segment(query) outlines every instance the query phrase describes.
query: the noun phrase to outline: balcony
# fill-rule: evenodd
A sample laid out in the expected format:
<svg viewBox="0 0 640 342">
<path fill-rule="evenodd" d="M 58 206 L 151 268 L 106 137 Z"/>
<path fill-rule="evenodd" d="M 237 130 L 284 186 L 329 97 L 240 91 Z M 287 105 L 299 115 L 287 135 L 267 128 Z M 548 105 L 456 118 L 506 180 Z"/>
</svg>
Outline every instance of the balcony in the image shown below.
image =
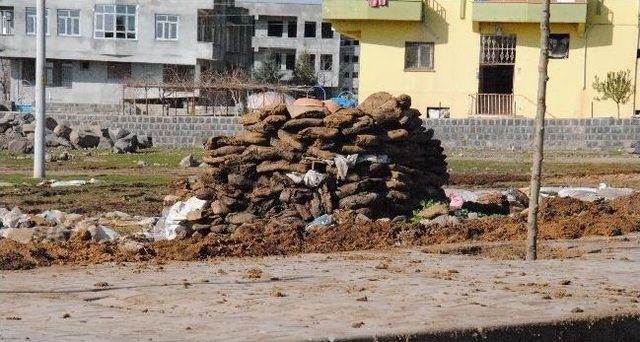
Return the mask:
<svg viewBox="0 0 640 342">
<path fill-rule="evenodd" d="M 542 0 L 474 0 L 472 17 L 474 21 L 479 22 L 518 23 L 540 23 L 542 8 Z M 587 20 L 587 0 L 552 0 L 551 9 L 551 15 L 550 19 L 551 23 L 569 23 L 584 24 Z"/>
<path fill-rule="evenodd" d="M 323 5 L 323 19 L 330 21 L 339 20 L 373 20 L 396 21 L 409 21 L 418 22 L 422 21 L 423 11 L 423 0 L 389 0 L 388 6 L 374 8 L 369 6 L 367 0 L 324 0 Z"/>
</svg>

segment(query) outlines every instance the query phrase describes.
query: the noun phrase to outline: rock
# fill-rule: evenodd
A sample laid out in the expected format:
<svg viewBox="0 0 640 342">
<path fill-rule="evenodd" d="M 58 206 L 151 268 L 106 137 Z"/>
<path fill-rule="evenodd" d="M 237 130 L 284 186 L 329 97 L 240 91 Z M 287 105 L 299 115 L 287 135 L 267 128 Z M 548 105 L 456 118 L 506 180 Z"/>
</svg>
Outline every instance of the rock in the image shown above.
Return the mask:
<svg viewBox="0 0 640 342">
<path fill-rule="evenodd" d="M 138 160 L 136 163 L 136 166 L 140 168 L 148 166 L 148 163 L 142 160 Z"/>
<path fill-rule="evenodd" d="M 113 241 L 121 235 L 111 229 L 101 225 L 96 225 L 88 228 L 89 233 L 90 232 L 92 241 L 100 243 L 101 242 Z"/>
<path fill-rule="evenodd" d="M 108 130 L 108 134 L 110 138 L 114 141 L 116 141 L 124 138 L 128 136 L 130 133 L 129 131 L 121 128 L 114 128 Z"/>
<path fill-rule="evenodd" d="M 466 209 L 472 212 L 483 213 L 483 214 L 492 215 L 496 214 L 501 215 L 509 215 L 509 203 L 506 196 L 501 193 L 497 192 L 490 192 L 479 195 L 476 202 L 465 202 L 463 205 L 463 209 Z"/>
<path fill-rule="evenodd" d="M 55 128 L 54 126 L 53 132 L 56 136 L 69 140 L 72 129 L 62 124 L 58 124 Z"/>
<path fill-rule="evenodd" d="M 128 239 L 124 241 L 119 243 L 118 245 L 118 249 L 119 249 L 123 252 L 129 254 L 140 254 L 144 251 L 145 247 L 146 246 L 142 243 L 134 240 Z"/>
<path fill-rule="evenodd" d="M 126 153 L 136 153 L 138 146 L 138 142 L 136 134 L 130 134 L 114 142 L 113 148 L 114 152 L 119 154 Z"/>
<path fill-rule="evenodd" d="M 49 153 L 46 153 L 45 156 L 45 162 L 48 163 L 54 162 L 58 159 L 56 157 Z"/>
<path fill-rule="evenodd" d="M 109 138 L 101 137 L 100 140 L 99 144 L 97 146 L 98 149 L 109 150 L 111 150 L 112 149 L 114 145 L 113 141 Z"/>
<path fill-rule="evenodd" d="M 53 118 L 49 116 L 48 115 L 45 119 L 45 129 L 50 131 L 54 131 L 54 130 L 58 125 L 57 121 Z"/>
<path fill-rule="evenodd" d="M 424 208 L 417 214 L 420 218 L 430 220 L 436 217 L 449 214 L 449 206 L 444 203 L 437 203 L 430 206 Z"/>
<path fill-rule="evenodd" d="M 31 141 L 27 139 L 23 138 L 17 138 L 19 139 L 14 139 L 9 141 L 6 146 L 7 149 L 10 153 L 15 154 L 27 154 L 32 152 L 33 150 L 33 145 Z"/>
<path fill-rule="evenodd" d="M 153 146 L 153 142 L 152 137 L 146 134 L 140 134 L 137 136 L 138 144 L 138 148 L 141 149 L 145 149 L 149 148 Z"/>
<path fill-rule="evenodd" d="M 194 158 L 192 154 L 190 154 L 184 158 L 180 161 L 179 166 L 182 168 L 187 168 L 194 167 L 198 166 L 198 161 Z"/>
<path fill-rule="evenodd" d="M 251 223 L 257 219 L 257 217 L 251 213 L 241 212 L 242 213 L 229 214 L 226 218 L 225 222 L 232 224 L 240 225 L 246 223 Z"/>
<path fill-rule="evenodd" d="M 99 145 L 101 136 L 98 135 L 91 131 L 75 129 L 70 133 L 70 140 L 73 145 L 77 148 L 94 148 Z"/>
<path fill-rule="evenodd" d="M 35 230 L 31 228 L 8 228 L 0 230 L 0 236 L 10 240 L 25 244 L 31 242 L 34 234 Z"/>
<path fill-rule="evenodd" d="M 398 107 L 404 110 L 406 110 L 410 109 L 412 104 L 412 100 L 410 96 L 405 94 L 404 94 L 397 96 Z"/>
<path fill-rule="evenodd" d="M 28 124 L 24 124 L 21 126 L 21 130 L 23 133 L 24 134 L 30 134 L 35 132 L 35 125 L 34 123 L 30 123 Z"/>
<path fill-rule="evenodd" d="M 103 128 L 97 124 L 93 124 L 86 127 L 85 128 L 86 131 L 92 132 L 99 137 L 110 138 L 109 131 L 107 128 Z"/>
<path fill-rule="evenodd" d="M 529 199 L 528 195 L 518 189 L 512 188 L 510 188 L 504 192 L 504 195 L 507 196 L 507 200 L 510 202 L 522 207 L 528 207 L 529 203 Z"/>
</svg>

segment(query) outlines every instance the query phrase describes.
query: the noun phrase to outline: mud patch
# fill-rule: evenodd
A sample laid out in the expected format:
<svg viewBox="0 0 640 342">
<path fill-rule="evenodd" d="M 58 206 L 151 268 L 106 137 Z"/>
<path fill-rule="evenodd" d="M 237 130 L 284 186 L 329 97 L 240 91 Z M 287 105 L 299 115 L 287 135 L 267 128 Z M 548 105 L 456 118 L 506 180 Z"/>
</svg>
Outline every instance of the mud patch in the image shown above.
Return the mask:
<svg viewBox="0 0 640 342">
<path fill-rule="evenodd" d="M 241 226 L 231 234 L 213 233 L 206 236 L 177 241 L 166 241 L 144 244 L 144 248 L 135 253 L 120 247 L 118 243 L 107 243 L 99 244 L 76 240 L 55 244 L 24 245 L 0 239 L 0 257 L 2 269 L 17 269 L 55 264 L 88 264 L 119 261 L 139 261 L 200 260 L 217 257 L 233 257 L 283 255 L 306 253 L 325 253 L 414 246 L 428 246 L 447 243 L 463 243 L 521 241 L 526 237 L 526 217 L 491 217 L 477 220 L 464 220 L 459 224 L 423 226 L 419 224 L 382 222 L 358 223 L 354 220 L 344 219 L 344 223 L 328 228 L 307 233 L 301 223 L 259 221 Z M 640 231 L 640 194 L 606 203 L 589 203 L 567 198 L 544 199 L 541 209 L 539 236 L 541 240 L 573 239 L 589 236 L 616 236 Z M 521 246 L 514 244 L 512 248 L 470 248 L 449 253 L 473 254 L 504 259 L 522 259 L 524 252 Z M 574 251 L 547 250 L 543 246 L 541 254 L 554 258 L 564 258 L 576 256 Z"/>
</svg>

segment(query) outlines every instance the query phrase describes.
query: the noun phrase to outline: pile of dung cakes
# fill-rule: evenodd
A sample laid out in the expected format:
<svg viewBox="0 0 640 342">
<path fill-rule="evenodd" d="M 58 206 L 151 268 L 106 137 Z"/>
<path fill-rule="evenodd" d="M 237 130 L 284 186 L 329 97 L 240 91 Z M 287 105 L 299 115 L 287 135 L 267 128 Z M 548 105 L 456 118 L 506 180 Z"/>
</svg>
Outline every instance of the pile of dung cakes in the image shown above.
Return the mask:
<svg viewBox="0 0 640 342">
<path fill-rule="evenodd" d="M 205 175 L 181 180 L 178 184 L 178 195 L 182 197 L 194 196 L 207 202 L 197 220 L 199 227 L 208 226 L 213 231 L 231 230 L 240 225 L 260 219 L 288 219 L 309 222 L 325 214 L 330 214 L 337 210 L 349 210 L 372 219 L 410 215 L 423 200 L 444 200 L 443 185 L 448 182 L 447 166 L 440 141 L 433 139 L 433 131 L 425 128 L 417 110 L 411 109 L 411 98 L 406 95 L 395 97 L 383 92 L 371 95 L 357 108 L 340 108 L 325 105 L 320 101 L 304 99 L 289 107 L 283 104 L 267 107 L 244 115 L 240 120 L 244 130 L 235 136 L 219 136 L 207 139 L 203 161 L 210 166 Z"/>
</svg>

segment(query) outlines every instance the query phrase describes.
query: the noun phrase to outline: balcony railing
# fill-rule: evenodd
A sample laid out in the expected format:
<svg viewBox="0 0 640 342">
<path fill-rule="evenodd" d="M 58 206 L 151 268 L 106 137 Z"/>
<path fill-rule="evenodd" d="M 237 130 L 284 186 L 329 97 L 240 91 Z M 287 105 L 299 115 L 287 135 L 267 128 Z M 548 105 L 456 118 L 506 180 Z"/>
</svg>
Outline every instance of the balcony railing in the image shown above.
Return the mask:
<svg viewBox="0 0 640 342">
<path fill-rule="evenodd" d="M 387 6 L 377 7 L 369 7 L 367 0 L 323 0 L 323 19 L 331 21 L 334 20 L 374 20 L 397 21 L 422 21 L 423 17 L 423 0 L 389 0 Z"/>
<path fill-rule="evenodd" d="M 472 113 L 470 114 L 477 115 L 502 116 L 515 116 L 515 103 L 513 94 L 478 93 L 471 95 L 472 101 Z"/>
<path fill-rule="evenodd" d="M 485 22 L 502 22 L 525 23 L 536 23 L 540 21 L 542 9 L 542 0 L 474 0 L 473 5 L 473 12 L 472 16 L 474 21 Z M 553 23 L 586 23 L 587 17 L 587 0 L 552 0 L 550 21 Z"/>
</svg>

